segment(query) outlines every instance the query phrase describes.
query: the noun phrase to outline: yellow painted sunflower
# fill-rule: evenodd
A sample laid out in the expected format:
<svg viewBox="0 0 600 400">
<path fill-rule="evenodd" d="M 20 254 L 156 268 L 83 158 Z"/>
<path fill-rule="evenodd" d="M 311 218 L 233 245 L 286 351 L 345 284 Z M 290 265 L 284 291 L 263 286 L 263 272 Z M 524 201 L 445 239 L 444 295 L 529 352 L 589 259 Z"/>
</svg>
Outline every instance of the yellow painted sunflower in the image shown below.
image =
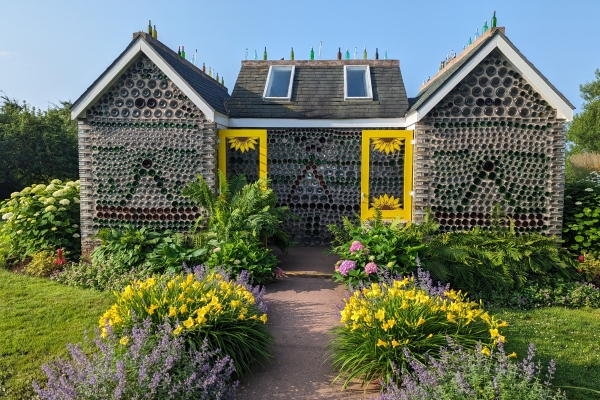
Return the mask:
<svg viewBox="0 0 600 400">
<path fill-rule="evenodd" d="M 377 208 L 380 210 L 394 210 L 399 209 L 403 206 L 400 203 L 400 198 L 396 198 L 393 196 L 389 196 L 385 193 L 384 195 L 374 198 L 372 204 L 371 202 L 372 207 Z"/>
<path fill-rule="evenodd" d="M 401 147 L 404 142 L 404 138 L 373 138 L 372 141 L 375 150 L 389 154 L 401 150 Z"/>
<path fill-rule="evenodd" d="M 243 153 L 250 150 L 254 150 L 255 146 L 258 142 L 258 137 L 233 137 L 228 139 L 231 146 L 230 148 Z"/>
</svg>

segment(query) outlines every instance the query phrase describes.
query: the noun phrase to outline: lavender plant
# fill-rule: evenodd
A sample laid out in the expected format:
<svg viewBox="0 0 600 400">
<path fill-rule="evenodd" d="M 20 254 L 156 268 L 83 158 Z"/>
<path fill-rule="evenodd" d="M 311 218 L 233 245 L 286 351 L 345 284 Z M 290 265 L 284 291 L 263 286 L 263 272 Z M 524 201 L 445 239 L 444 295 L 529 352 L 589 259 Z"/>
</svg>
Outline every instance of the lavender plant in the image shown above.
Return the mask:
<svg viewBox="0 0 600 400">
<path fill-rule="evenodd" d="M 458 343 L 447 337 L 448 346 L 440 350 L 439 359 L 430 358 L 426 364 L 419 362 L 405 347 L 404 352 L 410 364 L 410 369 L 404 368 L 400 371 L 396 370 L 397 382 L 401 382 L 401 386 L 391 381 L 383 386 L 379 400 L 422 400 L 437 399 L 452 400 L 479 399 L 516 400 L 567 399 L 563 392 L 553 390 L 551 382 L 555 371 L 555 363 L 551 360 L 544 375 L 542 365 L 534 361 L 535 348 L 532 342 L 529 347 L 527 356 L 520 362 L 510 360 L 517 357 L 515 353 L 507 355 L 504 350 L 503 343 L 499 342 L 496 348 L 491 353 L 479 343 L 474 350 L 464 350 Z"/>
<path fill-rule="evenodd" d="M 44 387 L 37 382 L 33 383 L 34 389 L 40 398 L 49 400 L 94 399 L 224 399 L 233 398 L 237 385 L 231 378 L 235 368 L 229 356 L 222 356 L 219 350 L 210 351 L 206 340 L 197 351 L 187 350 L 183 337 L 172 335 L 173 328 L 167 321 L 155 331 L 149 318 L 141 323 L 137 323 L 122 336 L 117 336 L 110 328 L 104 338 L 97 331 L 93 341 L 96 351 L 89 356 L 82 345 L 69 345 L 70 359 L 66 360 L 60 359 L 42 367 L 49 380 Z M 87 339 L 85 345 L 91 345 Z"/>
</svg>

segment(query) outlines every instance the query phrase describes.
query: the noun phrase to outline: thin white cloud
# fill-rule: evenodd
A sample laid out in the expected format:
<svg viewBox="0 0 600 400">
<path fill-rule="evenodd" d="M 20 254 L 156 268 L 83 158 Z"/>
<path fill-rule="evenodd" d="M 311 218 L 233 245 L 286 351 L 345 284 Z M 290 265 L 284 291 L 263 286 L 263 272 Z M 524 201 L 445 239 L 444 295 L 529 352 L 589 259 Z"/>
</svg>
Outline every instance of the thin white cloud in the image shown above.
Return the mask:
<svg viewBox="0 0 600 400">
<path fill-rule="evenodd" d="M 17 55 L 17 53 L 8 51 L 0 51 L 0 57 L 11 57 Z"/>
</svg>

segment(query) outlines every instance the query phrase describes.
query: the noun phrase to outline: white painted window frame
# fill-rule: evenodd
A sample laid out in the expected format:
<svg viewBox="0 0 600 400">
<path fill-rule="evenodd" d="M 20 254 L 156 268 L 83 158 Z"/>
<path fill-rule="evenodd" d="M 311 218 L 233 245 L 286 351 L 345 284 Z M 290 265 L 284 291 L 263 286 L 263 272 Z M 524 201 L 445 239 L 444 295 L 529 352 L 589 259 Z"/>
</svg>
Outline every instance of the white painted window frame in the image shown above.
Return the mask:
<svg viewBox="0 0 600 400">
<path fill-rule="evenodd" d="M 275 65 L 270 66 L 263 94 L 263 99 L 272 100 L 284 100 L 291 101 L 292 90 L 295 73 L 295 65 Z M 271 97 L 267 96 L 271 88 L 272 84 L 272 71 L 276 69 L 285 70 L 291 70 L 290 82 L 288 86 L 287 97 Z"/>
<path fill-rule="evenodd" d="M 344 100 L 368 100 L 373 98 L 371 79 L 370 69 L 370 65 L 344 65 Z M 367 97 L 349 97 L 347 93 L 347 70 L 349 69 L 357 70 L 360 69 L 364 70 L 366 74 L 367 92 Z"/>
</svg>

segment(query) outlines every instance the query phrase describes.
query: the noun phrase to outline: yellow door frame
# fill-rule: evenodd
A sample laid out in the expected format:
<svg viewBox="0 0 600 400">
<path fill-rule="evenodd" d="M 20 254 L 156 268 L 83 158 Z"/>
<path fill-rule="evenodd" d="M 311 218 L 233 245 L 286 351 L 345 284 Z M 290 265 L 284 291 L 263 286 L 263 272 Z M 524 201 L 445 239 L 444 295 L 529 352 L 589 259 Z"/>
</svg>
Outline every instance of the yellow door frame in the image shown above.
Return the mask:
<svg viewBox="0 0 600 400">
<path fill-rule="evenodd" d="M 267 130 L 251 129 L 235 129 L 231 130 L 219 130 L 218 134 L 219 140 L 218 150 L 219 162 L 219 169 L 226 175 L 227 159 L 226 154 L 227 146 L 227 140 L 234 138 L 245 138 L 258 139 L 259 165 L 259 178 L 263 179 L 267 179 Z M 254 144 L 249 144 L 250 148 L 254 149 Z M 232 142 L 230 148 L 232 148 L 236 145 Z"/>
<path fill-rule="evenodd" d="M 363 130 L 362 135 L 361 187 L 361 220 L 369 219 L 374 216 L 374 210 L 370 205 L 369 183 L 370 173 L 369 169 L 370 163 L 370 148 L 372 139 L 383 138 L 401 138 L 405 140 L 404 169 L 404 190 L 402 208 L 394 210 L 381 210 L 383 219 L 393 219 L 397 217 L 408 221 L 412 220 L 412 181 L 413 147 L 412 143 L 413 137 L 413 131 L 407 130 Z"/>
</svg>

